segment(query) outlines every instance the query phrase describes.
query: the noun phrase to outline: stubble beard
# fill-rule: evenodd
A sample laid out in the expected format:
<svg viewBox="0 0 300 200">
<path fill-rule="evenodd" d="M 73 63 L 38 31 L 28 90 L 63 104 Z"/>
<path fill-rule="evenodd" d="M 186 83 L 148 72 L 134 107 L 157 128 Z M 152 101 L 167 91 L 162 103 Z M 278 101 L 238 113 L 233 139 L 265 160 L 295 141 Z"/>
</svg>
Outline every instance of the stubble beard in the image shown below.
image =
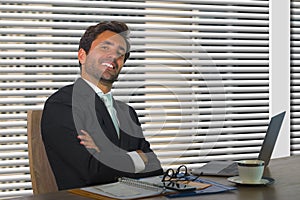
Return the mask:
<svg viewBox="0 0 300 200">
<path fill-rule="evenodd" d="M 96 80 L 98 80 L 98 82 L 100 82 L 104 84 L 111 84 L 115 82 L 118 78 L 118 73 L 114 75 L 108 72 L 106 72 L 106 69 L 101 70 L 97 69 L 97 66 L 95 65 L 90 65 L 90 66 L 86 68 L 86 72 Z"/>
<path fill-rule="evenodd" d="M 117 80 L 118 76 L 118 73 L 116 76 L 112 76 L 112 77 L 108 79 L 106 78 L 101 74 L 99 78 L 99 75 L 98 78 L 99 82 L 104 83 L 112 84 L 113 83 Z"/>
</svg>

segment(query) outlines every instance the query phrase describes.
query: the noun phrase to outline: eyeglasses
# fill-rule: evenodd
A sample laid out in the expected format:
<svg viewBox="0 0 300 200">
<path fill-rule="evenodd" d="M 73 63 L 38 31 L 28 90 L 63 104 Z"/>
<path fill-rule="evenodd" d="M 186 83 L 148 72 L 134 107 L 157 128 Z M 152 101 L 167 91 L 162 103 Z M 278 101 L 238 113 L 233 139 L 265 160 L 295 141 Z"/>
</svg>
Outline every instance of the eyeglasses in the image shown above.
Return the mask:
<svg viewBox="0 0 300 200">
<path fill-rule="evenodd" d="M 184 165 L 179 166 L 176 170 L 172 169 L 173 168 L 167 169 L 162 178 L 162 182 L 170 181 L 187 180 L 184 178 L 189 175 L 188 172 L 188 170 L 186 166 Z"/>
</svg>

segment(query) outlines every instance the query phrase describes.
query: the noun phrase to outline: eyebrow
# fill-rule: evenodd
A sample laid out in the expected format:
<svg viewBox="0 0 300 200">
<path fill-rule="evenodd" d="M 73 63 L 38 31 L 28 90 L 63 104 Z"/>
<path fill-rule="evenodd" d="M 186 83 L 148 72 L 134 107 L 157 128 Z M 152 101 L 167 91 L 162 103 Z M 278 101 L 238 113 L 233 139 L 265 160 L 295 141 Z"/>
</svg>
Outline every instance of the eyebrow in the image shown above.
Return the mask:
<svg viewBox="0 0 300 200">
<path fill-rule="evenodd" d="M 106 40 L 107 41 L 103 41 L 102 44 L 111 45 L 109 46 L 113 46 L 115 45 L 111 42 Z M 125 52 L 125 48 L 124 47 L 119 45 L 119 48 L 120 50 Z"/>
</svg>

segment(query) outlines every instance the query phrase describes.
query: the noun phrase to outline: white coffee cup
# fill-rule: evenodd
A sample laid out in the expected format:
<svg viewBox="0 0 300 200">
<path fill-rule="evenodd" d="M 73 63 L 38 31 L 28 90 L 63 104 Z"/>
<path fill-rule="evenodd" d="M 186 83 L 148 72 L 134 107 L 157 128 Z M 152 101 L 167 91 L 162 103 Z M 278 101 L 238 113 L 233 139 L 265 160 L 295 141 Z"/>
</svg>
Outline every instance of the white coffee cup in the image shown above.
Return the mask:
<svg viewBox="0 0 300 200">
<path fill-rule="evenodd" d="M 262 178 L 264 170 L 264 162 L 263 160 L 259 160 L 256 159 L 252 160 L 245 160 L 237 161 L 238 166 L 239 176 L 242 181 L 246 183 L 255 183 L 259 182 Z"/>
</svg>

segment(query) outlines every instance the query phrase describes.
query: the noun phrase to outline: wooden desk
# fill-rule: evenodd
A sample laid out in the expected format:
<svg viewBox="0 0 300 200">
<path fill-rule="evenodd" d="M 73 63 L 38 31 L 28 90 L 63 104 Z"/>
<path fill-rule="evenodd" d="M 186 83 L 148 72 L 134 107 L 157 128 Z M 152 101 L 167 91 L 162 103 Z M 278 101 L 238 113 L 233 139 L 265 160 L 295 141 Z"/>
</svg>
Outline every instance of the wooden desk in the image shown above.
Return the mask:
<svg viewBox="0 0 300 200">
<path fill-rule="evenodd" d="M 266 170 L 264 176 L 268 177 L 272 177 L 276 181 L 272 185 L 264 186 L 254 186 L 236 185 L 238 190 L 223 193 L 179 198 L 174 198 L 174 200 L 183 200 L 181 199 L 190 200 L 214 200 L 218 199 L 227 200 L 300 200 L 300 177 L 299 179 L 300 172 L 300 156 L 292 156 L 292 157 L 276 159 L 271 160 L 269 167 Z M 62 191 L 58 192 L 40 195 L 29 196 L 20 198 L 14 198 L 15 200 L 19 199 L 28 200 L 51 200 L 55 199 L 70 200 L 86 200 L 90 198 L 88 198 L 76 195 L 66 191 Z M 228 182 L 227 178 L 219 177 L 204 177 L 211 180 L 227 185 L 235 185 L 235 184 Z M 165 200 L 169 198 L 162 196 L 160 197 L 147 198 L 147 200 Z"/>
</svg>

